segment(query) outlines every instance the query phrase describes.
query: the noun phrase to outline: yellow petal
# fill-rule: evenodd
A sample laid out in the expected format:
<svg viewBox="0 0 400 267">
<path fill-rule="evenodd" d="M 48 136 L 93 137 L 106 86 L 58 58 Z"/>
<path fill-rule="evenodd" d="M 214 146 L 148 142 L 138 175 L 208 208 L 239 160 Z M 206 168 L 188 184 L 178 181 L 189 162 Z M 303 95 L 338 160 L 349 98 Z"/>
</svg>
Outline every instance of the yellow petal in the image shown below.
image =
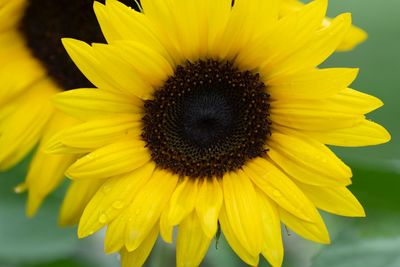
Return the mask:
<svg viewBox="0 0 400 267">
<path fill-rule="evenodd" d="M 367 34 L 361 29 L 356 26 L 352 25 L 348 32 L 345 36 L 343 40 L 338 47 L 336 51 L 347 51 L 352 49 L 359 44 L 363 42 L 367 38 Z M 281 1 L 280 10 L 280 15 L 285 16 L 294 12 L 298 12 L 302 7 L 304 5 L 301 1 L 297 0 L 285 0 Z M 328 18 L 325 18 L 321 26 L 325 27 L 330 25 L 332 19 Z"/>
<path fill-rule="evenodd" d="M 56 92 L 57 88 L 50 81 L 46 80 L 39 83 L 24 95 L 17 110 L 16 110 L 5 119 L 0 126 L 0 132 L 2 133 L 0 137 L 0 170 L 4 170 L 13 166 L 23 158 L 33 147 L 38 141 L 46 124 L 49 120 L 54 110 L 49 100 L 49 97 Z"/>
<path fill-rule="evenodd" d="M 127 114 L 121 114 L 116 118 L 112 118 L 93 120 L 67 129 L 54 136 L 46 145 L 46 151 L 49 153 L 63 153 L 68 152 L 69 147 L 78 148 L 81 150 L 85 149 L 89 152 L 122 139 L 128 136 L 131 138 L 138 138 L 141 133 L 141 115 Z"/>
<path fill-rule="evenodd" d="M 259 202 L 254 189 L 253 185 L 248 177 L 241 170 L 236 173 L 233 172 L 225 175 L 222 180 L 222 187 L 224 195 L 224 206 L 226 211 L 227 219 L 226 223 L 230 224 L 231 227 L 236 238 L 246 250 L 250 254 L 255 257 L 261 252 L 263 239 L 262 236 L 262 232 Z"/>
<path fill-rule="evenodd" d="M 142 53 L 149 56 L 146 61 L 139 57 L 135 58 L 134 63 L 132 63 L 130 54 L 123 50 L 123 46 L 115 44 L 92 44 L 92 53 L 94 58 L 98 59 L 100 71 L 108 72 L 108 75 L 114 87 L 121 91 L 123 93 L 136 96 L 143 99 L 149 99 L 153 91 L 150 82 L 146 80 L 147 77 L 137 70 L 134 66 L 142 64 L 143 72 L 154 71 L 155 78 L 159 78 L 159 74 L 161 67 L 159 67 L 157 65 L 163 66 L 161 56 L 149 48 L 138 45 L 134 42 L 131 49 L 137 53 Z M 108 70 L 113 69 L 119 70 L 111 75 Z M 125 44 L 130 42 L 121 41 L 117 43 Z M 155 64 L 157 67 L 153 67 Z"/>
<path fill-rule="evenodd" d="M 99 3 L 95 5 L 95 10 L 102 12 L 108 16 L 99 18 L 99 23 L 109 44 L 121 39 L 139 42 L 149 47 L 157 48 L 161 51 L 166 52 L 159 41 L 151 21 L 148 16 L 134 10 L 115 0 L 108 0 L 105 6 Z"/>
<path fill-rule="evenodd" d="M 117 116 L 121 113 L 129 114 L 130 113 L 137 114 L 142 112 L 142 101 L 138 98 L 133 96 L 127 97 L 123 95 L 113 93 L 100 89 L 77 89 L 63 92 L 58 94 L 53 97 L 53 100 L 58 109 L 59 109 L 65 113 L 82 120 L 89 120 L 101 117 L 113 117 Z"/>
<path fill-rule="evenodd" d="M 104 4 L 95 1 L 93 5 L 94 10 L 97 20 L 100 25 L 102 32 L 108 43 L 115 40 L 119 40 L 123 39 L 123 35 L 121 35 L 111 22 L 110 19 L 110 13 L 106 11 L 108 10 Z M 110 2 L 109 0 L 106 2 Z"/>
<path fill-rule="evenodd" d="M 154 24 L 155 35 L 156 35 L 162 44 L 170 54 L 174 55 L 176 60 L 180 61 L 181 59 L 177 35 L 177 29 L 174 10 L 173 6 L 174 2 L 170 1 L 158 0 L 142 0 L 141 3 L 145 17 Z"/>
<path fill-rule="evenodd" d="M 12 1 L 1 1 L 5 3 L 0 3 L 1 8 L 0 11 L 0 21 L 5 22 L 0 25 L 0 31 L 8 30 L 12 27 L 16 27 L 16 24 L 20 22 L 21 17 L 23 14 L 23 8 L 25 7 L 26 3 L 25 1 L 21 0 L 16 0 Z"/>
<path fill-rule="evenodd" d="M 104 251 L 109 254 L 117 252 L 121 250 L 121 249 L 125 249 L 125 233 L 129 215 L 127 212 L 123 212 L 120 214 L 113 220 L 108 224 L 105 238 L 104 247 Z"/>
<path fill-rule="evenodd" d="M 303 115 L 308 114 L 305 112 L 312 112 L 319 113 L 328 112 L 337 113 L 337 116 L 341 116 L 341 114 L 358 114 L 360 115 L 368 113 L 382 106 L 383 104 L 381 100 L 372 96 L 346 87 L 336 94 L 325 99 L 298 99 L 294 100 L 288 99 L 283 99 L 283 98 L 273 102 L 272 106 L 274 110 L 293 110 L 298 113 Z M 332 117 L 327 121 L 332 121 Z"/>
<path fill-rule="evenodd" d="M 208 18 L 208 31 L 209 57 L 225 59 L 232 59 L 246 49 L 246 45 L 250 43 L 259 36 L 266 33 L 276 24 L 278 17 L 278 1 L 274 0 L 270 0 L 258 1 L 260 0 L 251 1 L 235 0 L 233 7 L 231 1 L 220 0 L 218 1 L 211 1 L 206 11 Z"/>
<path fill-rule="evenodd" d="M 168 220 L 170 225 L 176 225 L 180 223 L 182 219 L 189 215 L 193 211 L 197 198 L 197 180 L 193 180 L 190 178 L 185 178 L 176 188 L 171 198 L 170 203 L 170 207 L 168 216 Z"/>
<path fill-rule="evenodd" d="M 281 266 L 282 264 L 284 252 L 283 247 L 279 214 L 275 203 L 272 202 L 261 190 L 257 189 L 256 191 L 259 198 L 261 216 L 262 220 L 263 235 L 264 239 L 262 253 L 265 258 L 269 261 L 272 266 Z"/>
<path fill-rule="evenodd" d="M 313 222 L 304 221 L 294 216 L 283 209 L 279 209 L 280 219 L 281 218 L 282 222 L 295 232 L 304 238 L 308 240 L 323 244 L 330 244 L 330 239 L 329 234 L 323 221 L 319 213 L 317 219 Z"/>
<path fill-rule="evenodd" d="M 283 109 L 271 109 L 270 118 L 273 124 L 274 124 L 300 130 L 309 131 L 327 131 L 353 127 L 360 123 L 360 122 L 366 118 L 363 115 L 340 113 L 329 111 L 307 110 Z"/>
<path fill-rule="evenodd" d="M 251 266 L 258 266 L 259 259 L 259 255 L 258 254 L 250 253 L 237 238 L 237 234 L 234 229 L 228 218 L 227 212 L 225 206 L 223 205 L 222 204 L 219 220 L 221 227 L 223 233 L 226 239 L 230 246 L 237 255 L 246 263 Z"/>
<path fill-rule="evenodd" d="M 86 206 L 96 192 L 104 182 L 104 180 L 94 180 L 96 181 L 88 180 L 84 180 L 80 181 L 72 181 L 64 198 L 61 208 L 59 221 L 62 226 L 74 225 L 78 223 L 81 216 Z"/>
<path fill-rule="evenodd" d="M 28 194 L 27 215 L 32 216 L 34 215 L 44 199 L 50 193 L 57 187 L 64 178 L 64 172 L 68 167 L 76 158 L 76 156 L 66 155 L 51 155 L 44 153 L 43 149 L 45 144 L 49 138 L 61 129 L 75 124 L 76 121 L 59 112 L 55 112 L 44 128 L 43 131 L 40 144 L 30 164 L 25 183 L 28 189 Z"/>
<path fill-rule="evenodd" d="M 326 99 L 280 99 L 271 103 L 270 116 L 273 124 L 280 125 L 291 128 L 312 131 L 324 131 L 352 127 L 358 124 L 366 117 L 362 115 L 380 106 L 382 101 L 371 96 L 366 95 L 350 89 L 346 89 L 331 97 Z"/>
<path fill-rule="evenodd" d="M 316 211 L 315 208 L 298 187 L 283 173 L 274 165 L 267 160 L 262 158 L 257 158 L 247 163 L 243 168 L 244 171 L 261 190 L 279 206 L 296 216 L 305 220 L 313 221 L 316 215 Z"/>
<path fill-rule="evenodd" d="M 46 196 L 54 190 L 61 183 L 64 178 L 64 172 L 68 167 L 77 157 L 73 155 L 51 155 L 38 151 L 35 155 L 31 162 L 27 177 L 27 182 L 29 190 L 27 208 L 27 215 L 31 217 L 37 212 L 37 210 Z"/>
<path fill-rule="evenodd" d="M 356 26 L 352 25 L 349 30 L 347 34 L 345 35 L 343 40 L 339 45 L 337 49 L 337 51 L 348 51 L 353 49 L 358 45 L 363 42 L 368 38 L 368 34 L 362 29 Z"/>
<path fill-rule="evenodd" d="M 307 66 L 314 67 L 319 65 L 335 51 L 343 40 L 351 26 L 352 19 L 350 13 L 345 13 L 340 15 L 333 19 L 331 25 L 324 28 L 318 32 L 314 40 L 310 41 L 309 45 L 305 47 L 306 49 L 302 51 L 295 55 L 294 65 L 296 61 L 300 64 L 300 62 L 306 58 L 308 59 L 306 63 Z"/>
<path fill-rule="evenodd" d="M 98 59 L 93 55 L 92 47 L 84 42 L 78 40 L 67 38 L 63 38 L 62 42 L 67 52 L 76 65 L 89 81 L 97 87 L 108 90 L 112 92 L 120 92 L 122 88 L 116 88 L 111 78 L 107 72 L 102 67 Z"/>
<path fill-rule="evenodd" d="M 176 249 L 176 253 L 177 267 L 195 267 L 199 266 L 207 251 L 209 246 L 212 239 L 205 234 L 202 230 L 200 221 L 195 212 L 193 212 L 188 216 L 179 224 Z"/>
<path fill-rule="evenodd" d="M 158 224 L 155 224 L 155 225 L 148 235 L 137 249 L 131 252 L 129 252 L 125 249 L 121 250 L 121 266 L 124 267 L 139 267 L 143 266 L 143 265 L 150 254 L 151 251 L 157 239 L 158 234 L 159 230 Z"/>
<path fill-rule="evenodd" d="M 327 100 L 326 106 L 331 109 L 336 111 L 341 110 L 344 112 L 359 114 L 365 114 L 375 110 L 383 106 L 383 102 L 379 99 L 371 95 L 366 94 L 353 89 L 347 88 L 331 98 Z"/>
<path fill-rule="evenodd" d="M 324 98 L 331 96 L 348 87 L 355 79 L 358 73 L 358 69 L 342 68 L 330 68 L 328 69 L 314 69 L 289 75 L 283 75 L 267 81 L 268 87 L 268 92 L 271 96 L 271 99 L 281 100 L 293 99 L 313 99 Z"/>
<path fill-rule="evenodd" d="M 136 11 L 115 0 L 110 0 L 106 2 L 105 11 L 107 14 L 107 21 L 98 21 L 103 29 L 106 33 L 110 28 L 110 34 L 104 33 L 109 43 L 113 43 L 120 39 L 127 40 L 142 44 L 146 47 L 150 47 L 155 51 L 162 55 L 171 64 L 176 64 L 176 50 L 172 49 L 167 49 L 166 47 L 170 48 L 172 42 L 168 42 L 165 38 L 169 35 L 165 31 L 165 29 L 158 29 L 149 12 L 145 14 Z M 112 37 L 109 35 L 118 35 L 124 38 L 115 37 L 117 36 Z M 162 24 L 163 27 L 166 24 Z"/>
<path fill-rule="evenodd" d="M 125 94 L 129 96 L 133 95 L 143 99 L 148 99 L 152 92 L 152 88 L 141 78 L 137 72 L 133 72 L 131 67 L 124 59 L 120 57 L 120 53 L 111 45 L 99 44 L 91 46 L 81 41 L 65 38 L 62 41 L 65 48 L 73 61 L 90 82 L 94 84 L 97 88 L 101 88 L 116 93 Z M 118 69 L 118 72 L 110 73 L 108 69 Z"/>
<path fill-rule="evenodd" d="M 0 63 L 2 64 L 0 68 L 1 70 L 5 70 L 5 67 L 9 64 L 13 64 L 10 62 L 10 58 L 14 58 L 16 60 L 28 60 L 35 61 L 27 50 L 25 44 L 24 39 L 19 32 L 13 30 L 9 31 L 2 32 L 0 39 L 0 56 L 1 54 Z M 20 53 L 13 55 L 8 54 L 12 51 Z"/>
<path fill-rule="evenodd" d="M 218 51 L 215 50 L 215 46 L 219 45 L 218 43 L 221 35 L 225 31 L 226 25 L 228 21 L 232 11 L 231 6 L 232 1 L 228 0 L 220 0 L 216 1 L 212 0 L 208 0 L 209 3 L 211 3 L 211 7 L 208 11 L 208 18 L 207 22 L 208 26 L 208 53 L 210 57 L 218 56 Z"/>
<path fill-rule="evenodd" d="M 207 52 L 208 32 L 207 21 L 208 10 L 212 7 L 211 1 L 206 0 L 204 1 L 193 1 L 177 0 L 175 1 L 169 1 L 170 12 L 174 19 L 174 30 L 170 30 L 170 39 L 175 41 L 182 57 L 189 60 L 195 60 L 199 58 L 204 58 Z"/>
<path fill-rule="evenodd" d="M 78 231 L 78 236 L 82 238 L 92 234 L 107 224 L 122 212 L 127 212 L 126 208 L 131 204 L 131 200 L 135 197 L 135 195 L 148 180 L 153 173 L 155 167 L 154 164 L 146 164 L 146 165 L 129 174 L 107 180 L 90 201 L 85 209 L 80 221 Z"/>
<path fill-rule="evenodd" d="M 151 157 L 143 141 L 139 140 L 125 140 L 127 141 L 122 141 L 108 145 L 94 151 L 81 158 L 69 167 L 66 173 L 67 176 L 73 179 L 101 179 L 123 174 L 138 168 L 150 161 Z"/>
<path fill-rule="evenodd" d="M 273 69 L 268 66 L 264 67 L 260 72 L 265 76 L 271 78 L 279 75 L 298 71 L 316 67 L 328 58 L 337 48 L 342 41 L 349 28 L 351 25 L 351 14 L 345 13 L 333 19 L 331 25 L 320 30 L 316 33 L 314 38 L 311 38 L 311 40 L 295 53 L 294 53 L 289 57 L 275 65 Z"/>
<path fill-rule="evenodd" d="M 383 127 L 371 121 L 367 120 L 363 120 L 358 124 L 351 128 L 339 129 L 331 131 L 323 132 L 307 132 L 306 134 L 312 137 L 321 142 L 326 144 L 338 146 L 353 147 L 375 145 L 385 143 L 390 141 L 391 137 L 389 132 Z"/>
<path fill-rule="evenodd" d="M 173 240 L 173 234 L 174 226 L 170 224 L 168 217 L 169 217 L 170 209 L 171 207 L 170 202 L 171 202 L 170 200 L 164 209 L 161 214 L 160 221 L 160 234 L 163 240 L 167 243 L 172 244 Z"/>
<path fill-rule="evenodd" d="M 318 187 L 299 183 L 298 185 L 316 206 L 318 208 L 334 214 L 351 217 L 365 217 L 365 213 L 362 206 L 354 196 L 347 188 L 343 187 Z"/>
<path fill-rule="evenodd" d="M 270 72 L 276 69 L 277 63 L 289 59 L 294 52 L 303 48 L 304 45 L 312 39 L 316 31 L 320 26 L 325 15 L 327 7 L 327 0 L 320 0 L 318 1 L 313 1 L 297 12 L 289 15 L 279 20 L 277 25 L 272 24 L 274 27 L 265 34 L 261 34 L 259 38 L 249 43 L 241 52 L 235 61 L 240 66 L 245 69 L 254 69 L 261 70 L 264 77 L 268 77 Z M 241 19 L 236 22 L 241 24 Z M 261 13 L 260 17 L 264 17 Z M 256 28 L 260 28 L 257 24 Z M 242 1 L 246 3 L 249 1 Z"/>
<path fill-rule="evenodd" d="M 2 106 L 16 99 L 14 98 L 22 95 L 21 94 L 26 92 L 26 89 L 33 86 L 37 88 L 34 84 L 44 78 L 46 74 L 45 71 L 38 61 L 28 54 L 25 47 L 15 47 L 17 44 L 12 44 L 13 49 L 3 49 L 1 46 L 0 55 L 2 58 L 0 61 L 1 66 L 0 69 L 0 78 L 2 86 L 0 92 L 0 103 Z M 1 37 L 0 42 L 5 41 Z M 6 60 L 10 55 L 13 57 Z M 57 86 L 53 85 L 56 89 Z"/>
<path fill-rule="evenodd" d="M 210 238 L 216 234 L 218 225 L 218 218 L 220 210 L 222 205 L 223 199 L 223 195 L 221 187 L 217 179 L 213 178 L 212 181 L 205 179 L 199 184 L 198 191 L 198 199 L 196 205 L 196 211 L 200 221 L 203 230 L 206 235 Z"/>
<path fill-rule="evenodd" d="M 126 237 L 125 244 L 128 251 L 133 251 L 139 246 L 148 234 L 154 225 L 159 219 L 162 211 L 165 207 L 175 189 L 179 177 L 166 171 L 156 169 L 151 179 L 144 185 L 140 188 L 127 212 L 129 213 L 130 217 L 128 217 L 128 224 L 126 230 Z"/>
<path fill-rule="evenodd" d="M 147 16 L 134 10 L 115 0 L 108 0 L 105 5 L 95 1 L 94 7 L 97 18 L 104 34 L 109 44 L 122 39 L 124 39 L 142 43 L 148 47 L 157 48 L 162 51 L 163 49 L 153 29 L 150 21 Z"/>
<path fill-rule="evenodd" d="M 350 168 L 343 163 L 331 150 L 324 145 L 306 136 L 298 137 L 291 135 L 285 135 L 276 132 L 272 134 L 268 144 L 270 148 L 268 152 L 268 156 L 287 173 L 294 178 L 304 183 L 323 186 L 332 186 L 347 185 L 351 183 L 350 179 L 352 175 Z"/>
<path fill-rule="evenodd" d="M 139 43 L 128 41 L 120 41 L 114 45 L 116 51 L 120 52 L 119 56 L 123 59 L 123 63 L 128 64 L 123 69 L 127 71 L 128 83 L 132 83 L 132 73 L 138 73 L 140 77 L 148 83 L 154 88 L 162 86 L 169 76 L 173 75 L 173 68 L 166 58 L 158 52 L 145 45 Z M 113 66 L 112 60 L 115 60 L 115 55 L 110 55 L 109 61 L 110 63 L 109 67 Z M 119 64 L 115 65 L 119 70 L 122 68 Z M 101 53 L 102 55 L 106 55 L 105 53 Z M 136 88 L 139 85 L 135 84 Z"/>
</svg>

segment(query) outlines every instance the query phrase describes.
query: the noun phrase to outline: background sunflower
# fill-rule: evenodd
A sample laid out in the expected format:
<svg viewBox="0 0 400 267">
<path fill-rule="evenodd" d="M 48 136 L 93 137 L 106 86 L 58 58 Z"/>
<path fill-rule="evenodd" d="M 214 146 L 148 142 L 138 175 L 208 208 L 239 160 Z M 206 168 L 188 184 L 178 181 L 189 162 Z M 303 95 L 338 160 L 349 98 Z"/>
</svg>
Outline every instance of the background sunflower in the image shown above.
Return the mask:
<svg viewBox="0 0 400 267">
<path fill-rule="evenodd" d="M 42 144 L 46 142 L 50 136 L 67 126 L 74 124 L 76 120 L 56 111 L 50 99 L 56 93 L 78 87 L 90 86 L 90 82 L 82 75 L 69 58 L 62 46 L 60 39 L 65 36 L 74 36 L 84 38 L 91 41 L 99 41 L 104 40 L 96 19 L 92 11 L 93 0 L 71 0 L 55 2 L 51 0 L 44 1 L 38 0 L 0 0 L 0 141 L 0 171 L 4 171 L 13 167 L 31 152 L 33 155 L 25 181 L 14 189 L 19 193 L 28 191 L 28 196 L 26 212 L 28 216 L 33 216 L 47 195 L 57 187 L 64 177 L 65 168 L 77 157 L 68 155 L 56 156 L 43 153 Z"/>
<path fill-rule="evenodd" d="M 392 258 L 394 263 L 398 260 L 399 237 L 395 227 L 399 220 L 397 215 L 399 212 L 397 190 L 399 170 L 399 150 L 397 117 L 393 115 L 399 113 L 396 104 L 399 95 L 395 87 L 400 59 L 396 49 L 400 41 L 393 38 L 399 34 L 399 22 L 395 15 L 388 15 L 400 7 L 395 1 L 388 2 L 386 6 L 382 7 L 380 3 L 367 3 L 352 0 L 345 4 L 338 3 L 341 9 L 353 11 L 354 20 L 367 29 L 371 40 L 352 53 L 352 58 L 347 54 L 334 56 L 325 66 L 361 66 L 362 72 L 354 87 L 371 89 L 370 93 L 380 97 L 385 103 L 385 107 L 373 114 L 372 118 L 386 126 L 394 134 L 392 143 L 380 147 L 355 149 L 350 159 L 354 170 L 354 179 L 360 179 L 352 189 L 360 198 L 367 210 L 368 217 L 361 222 L 350 220 L 346 221 L 329 218 L 330 230 L 333 225 L 336 230 L 333 237 L 337 240 L 333 246 L 323 248 L 312 260 L 313 266 L 388 266 L 387 260 Z M 37 264 L 36 266 L 83 266 L 89 261 L 88 266 L 112 266 L 110 262 L 93 263 L 91 252 L 78 254 L 72 237 L 62 230 L 55 230 L 49 233 L 54 242 L 47 243 L 49 250 L 44 242 L 50 238 L 42 235 L 54 221 L 55 213 L 46 213 L 47 209 L 35 220 L 37 224 L 18 225 L 22 220 L 14 209 L 19 203 L 12 195 L 3 193 L 0 197 L 4 198 L 0 207 L 6 212 L 0 213 L 15 220 L 2 221 L 1 237 L 0 264 L 3 260 L 5 266 L 13 266 L 11 262 L 22 261 L 21 266 L 30 266 L 25 263 L 34 258 L 41 261 L 69 258 L 71 254 L 79 255 L 80 264 L 61 260 L 54 264 Z M 285 255 L 290 258 L 285 260 L 288 267 L 293 260 L 293 266 L 309 266 L 310 256 L 321 248 L 298 239 L 291 233 Z M 221 240 L 216 253 L 212 247 L 204 266 L 243 266 L 228 249 L 227 245 Z M 168 257 L 168 250 L 164 247 L 156 249 L 149 263 L 152 266 L 159 266 L 169 260 L 173 260 L 174 255 Z M 387 8 L 385 15 L 374 15 L 378 7 Z M 0 190 L 10 191 L 10 184 L 4 180 Z M 11 175 L 23 173 L 23 165 Z M 371 157 L 364 163 L 366 153 Z M 227 256 L 224 260 L 220 257 L 225 252 Z M 331 9 L 334 9 L 335 2 L 331 2 Z M 45 207 L 51 209 L 56 205 L 49 205 Z M 386 19 L 387 25 L 381 25 Z M 385 41 L 385 49 L 381 49 Z M 23 253 L 23 257 L 15 257 Z M 332 14 L 338 14 L 336 9 Z M 363 12 L 365 17 L 359 17 Z M 357 159 L 363 157 L 363 162 Z M 304 253 L 308 249 L 311 253 Z M 375 54 L 374 51 L 383 51 Z M 41 234 L 35 236 L 35 232 Z M 58 198 L 56 193 L 53 197 Z M 40 230 L 42 224 L 44 229 Z M 358 228 L 353 225 L 358 224 Z"/>
<path fill-rule="evenodd" d="M 0 1 L 0 21 L 1 25 L 0 32 L 0 56 L 1 60 L 0 81 L 1 86 L 0 95 L 0 170 L 4 171 L 14 166 L 24 158 L 36 145 L 64 127 L 70 125 L 74 120 L 56 111 L 50 101 L 50 97 L 56 93 L 62 91 L 62 87 L 49 75 L 41 61 L 35 56 L 29 46 L 28 36 L 24 22 L 26 18 L 28 2 L 27 0 L 18 0 L 16 1 Z M 62 179 L 65 168 L 74 158 L 62 156 L 57 157 L 46 155 L 39 148 L 33 157 L 25 182 L 16 188 L 17 193 L 29 189 L 27 212 L 28 216 L 34 214 L 47 194 L 53 190 Z"/>
</svg>

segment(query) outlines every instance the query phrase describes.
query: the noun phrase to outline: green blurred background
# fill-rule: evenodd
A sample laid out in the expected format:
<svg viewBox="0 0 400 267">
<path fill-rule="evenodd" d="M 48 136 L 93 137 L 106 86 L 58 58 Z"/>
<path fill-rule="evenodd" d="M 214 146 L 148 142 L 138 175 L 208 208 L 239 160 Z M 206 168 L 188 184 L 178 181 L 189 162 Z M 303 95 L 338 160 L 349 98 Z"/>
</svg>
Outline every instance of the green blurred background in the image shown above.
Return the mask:
<svg viewBox="0 0 400 267">
<path fill-rule="evenodd" d="M 366 148 L 333 148 L 352 167 L 354 175 L 352 190 L 366 208 L 368 217 L 363 219 L 352 219 L 324 214 L 332 239 L 332 245 L 322 246 L 306 241 L 289 232 L 284 232 L 285 246 L 285 267 L 400 267 L 400 143 L 399 139 L 400 125 L 400 0 L 331 0 L 329 10 L 330 17 L 348 11 L 353 13 L 353 22 L 369 32 L 369 40 L 352 52 L 335 54 L 323 65 L 339 67 L 361 67 L 360 75 L 353 87 L 381 98 L 386 105 L 368 117 L 384 125 L 392 134 L 392 141 L 384 145 Z M 36 217 L 28 220 L 24 214 L 25 196 L 15 195 L 12 190 L 24 177 L 28 160 L 7 173 L 0 174 L 0 267 L 119 267 L 117 255 L 105 256 L 102 252 L 102 234 L 83 240 L 77 240 L 74 228 L 67 229 L 57 228 L 57 215 L 65 186 L 50 196 Z M 245 266 L 233 253 L 223 239 L 219 242 L 217 250 L 213 244 L 202 266 L 207 267 L 226 266 L 230 267 Z M 174 247 L 159 242 L 147 263 L 149 267 L 174 267 Z M 267 262 L 261 261 L 260 266 L 268 266 Z"/>
</svg>

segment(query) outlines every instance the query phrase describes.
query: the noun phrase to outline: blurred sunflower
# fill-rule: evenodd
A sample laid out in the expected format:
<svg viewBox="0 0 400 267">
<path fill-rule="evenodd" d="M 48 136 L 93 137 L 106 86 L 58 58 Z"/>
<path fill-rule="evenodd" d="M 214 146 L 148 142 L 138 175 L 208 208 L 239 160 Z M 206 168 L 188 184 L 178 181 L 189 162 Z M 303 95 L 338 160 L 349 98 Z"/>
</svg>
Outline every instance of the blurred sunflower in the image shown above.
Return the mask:
<svg viewBox="0 0 400 267">
<path fill-rule="evenodd" d="M 75 66 L 68 56 L 59 40 L 64 36 L 78 38 L 90 41 L 102 42 L 104 39 L 92 10 L 93 0 L 64 0 L 60 1 L 46 0 L 0 0 L 0 82 L 1 86 L 0 95 L 0 170 L 4 171 L 16 165 L 39 143 L 39 146 L 34 155 L 27 175 L 25 183 L 15 189 L 20 193 L 28 188 L 29 196 L 27 210 L 28 215 L 34 214 L 47 194 L 57 186 L 64 176 L 65 169 L 72 163 L 76 156 L 66 155 L 49 155 L 42 152 L 42 145 L 50 136 L 64 127 L 72 125 L 75 120 L 55 110 L 49 98 L 58 92 L 78 87 L 87 87 L 91 85 Z"/>
<path fill-rule="evenodd" d="M 70 90 L 57 95 L 54 100 L 60 110 L 84 122 L 56 134 L 45 147 L 49 153 L 87 154 L 70 166 L 66 174 L 75 181 L 64 202 L 63 214 L 77 214 L 77 210 L 84 209 L 78 228 L 79 237 L 87 237 L 107 225 L 105 249 L 108 253 L 121 252 L 123 267 L 141 266 L 148 256 L 159 234 L 167 242 L 172 242 L 174 225 L 178 227 L 177 242 L 177 266 L 199 266 L 219 227 L 233 249 L 243 261 L 252 266 L 257 266 L 260 253 L 274 266 L 281 266 L 283 257 L 281 222 L 306 239 L 329 244 L 329 234 L 317 209 L 345 216 L 365 216 L 363 208 L 346 187 L 351 183 L 351 170 L 325 145 L 362 146 L 387 142 L 391 137 L 384 128 L 366 119 L 364 115 L 383 105 L 379 99 L 348 88 L 357 75 L 358 69 L 340 68 L 319 69 L 319 65 L 341 45 L 351 26 L 351 14 L 342 14 L 323 26 L 327 5 L 327 0 L 317 0 L 283 16 L 279 15 L 279 1 L 272 0 L 232 1 L 143 0 L 141 12 L 137 12 L 114 0 L 107 0 L 105 5 L 95 2 L 95 12 L 108 44 L 88 44 L 74 39 L 62 39 L 67 51 L 80 70 L 98 88 Z"/>
</svg>

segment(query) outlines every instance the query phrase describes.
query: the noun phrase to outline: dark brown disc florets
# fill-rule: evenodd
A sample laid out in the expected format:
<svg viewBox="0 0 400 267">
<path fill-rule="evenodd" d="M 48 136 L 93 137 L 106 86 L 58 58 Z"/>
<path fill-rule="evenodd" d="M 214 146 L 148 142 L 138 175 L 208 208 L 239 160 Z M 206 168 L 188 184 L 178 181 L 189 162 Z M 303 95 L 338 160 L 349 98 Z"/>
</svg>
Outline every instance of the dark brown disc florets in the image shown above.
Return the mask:
<svg viewBox="0 0 400 267">
<path fill-rule="evenodd" d="M 151 152 L 152 158 L 159 167 L 170 170 L 178 175 L 196 178 L 222 177 L 224 173 L 238 169 L 248 160 L 265 154 L 264 146 L 270 130 L 268 116 L 269 104 L 265 86 L 258 75 L 248 71 L 241 71 L 228 61 L 222 62 L 211 60 L 200 60 L 196 62 L 178 66 L 173 76 L 166 81 L 163 86 L 155 91 L 153 99 L 145 101 L 145 114 L 142 120 L 144 129 L 142 136 Z"/>
</svg>

